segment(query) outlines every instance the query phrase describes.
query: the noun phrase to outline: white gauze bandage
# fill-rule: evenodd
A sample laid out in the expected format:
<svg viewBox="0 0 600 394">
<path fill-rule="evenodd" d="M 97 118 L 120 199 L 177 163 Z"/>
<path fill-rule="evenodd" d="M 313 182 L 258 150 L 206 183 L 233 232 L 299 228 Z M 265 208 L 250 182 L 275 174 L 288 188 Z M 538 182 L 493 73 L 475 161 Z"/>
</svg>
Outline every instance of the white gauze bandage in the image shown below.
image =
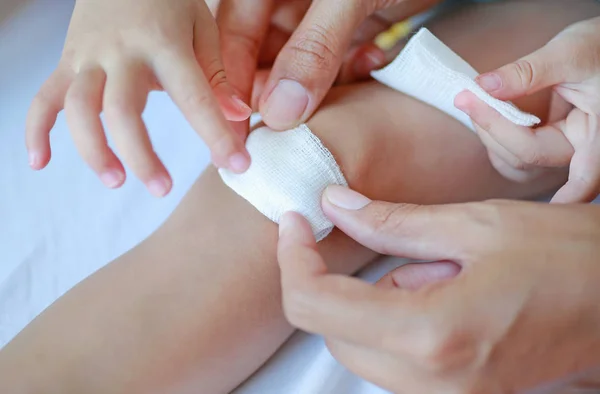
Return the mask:
<svg viewBox="0 0 600 394">
<path fill-rule="evenodd" d="M 246 143 L 246 147 L 251 157 L 251 166 L 244 174 L 237 174 L 225 169 L 220 169 L 219 173 L 224 183 L 255 207 L 258 211 L 277 224 L 282 214 L 288 211 L 294 211 L 303 215 L 311 225 L 315 237 L 319 242 L 333 230 L 333 224 L 324 214 L 321 208 L 321 196 L 326 187 L 333 184 L 347 186 L 347 183 L 339 167 L 331 153 L 311 131 L 305 124 L 295 129 L 281 132 L 274 131 L 265 126 L 251 132 Z"/>
<path fill-rule="evenodd" d="M 524 126 L 531 126 L 539 123 L 540 119 L 533 115 L 522 112 L 511 103 L 496 99 L 483 90 L 474 80 L 479 73 L 425 28 L 421 28 L 419 32 L 411 38 L 405 47 L 395 60 L 383 69 L 372 72 L 372 77 L 381 83 L 439 109 L 458 120 L 471 129 L 474 129 L 470 118 L 463 112 L 454 107 L 454 99 L 461 91 L 468 90 L 472 92 L 480 99 L 513 123 Z"/>
<path fill-rule="evenodd" d="M 222 168 L 218 171 L 226 184 L 268 218 L 277 223 L 284 212 L 295 211 L 307 218 L 318 241 L 324 238 L 333 229 L 333 225 L 326 217 L 321 208 L 321 196 L 324 189 L 331 184 L 347 185 L 345 178 L 332 155 L 306 125 L 284 132 L 275 132 L 264 126 L 250 133 L 246 145 L 252 160 L 249 170 L 243 174 L 235 174 Z M 373 78 L 384 84 L 441 110 L 473 129 L 472 123 L 467 115 L 454 107 L 454 100 L 457 94 L 464 90 L 470 90 L 486 103 L 512 122 L 520 125 L 529 126 L 539 123 L 539 118 L 523 112 L 510 103 L 495 99 L 478 86 L 473 79 L 479 74 L 467 63 L 426 29 L 421 29 L 409 42 L 404 49 L 390 65 L 372 73 Z"/>
</svg>

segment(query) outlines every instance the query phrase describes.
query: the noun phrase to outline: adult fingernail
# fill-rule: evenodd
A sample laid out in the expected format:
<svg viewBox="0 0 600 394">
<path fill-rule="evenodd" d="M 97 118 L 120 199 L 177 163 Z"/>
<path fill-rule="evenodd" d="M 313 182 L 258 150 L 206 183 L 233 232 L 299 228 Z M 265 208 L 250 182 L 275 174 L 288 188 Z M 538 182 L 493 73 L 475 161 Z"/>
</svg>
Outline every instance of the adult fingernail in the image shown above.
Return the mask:
<svg viewBox="0 0 600 394">
<path fill-rule="evenodd" d="M 162 197 L 166 195 L 169 191 L 171 182 L 165 177 L 159 177 L 148 182 L 147 186 L 151 194 L 157 197 Z"/>
<path fill-rule="evenodd" d="M 100 175 L 100 178 L 103 184 L 107 187 L 111 188 L 115 188 L 121 185 L 123 181 L 123 176 L 121 172 L 116 170 L 110 170 Z"/>
<path fill-rule="evenodd" d="M 304 87 L 296 81 L 283 79 L 279 82 L 268 98 L 265 104 L 264 119 L 269 126 L 278 129 L 285 129 L 295 126 L 300 120 L 307 108 L 309 101 L 308 93 Z"/>
<path fill-rule="evenodd" d="M 250 164 L 250 160 L 248 156 L 240 152 L 234 154 L 229 157 L 229 169 L 235 173 L 243 173 L 249 168 Z"/>
<path fill-rule="evenodd" d="M 363 195 L 348 188 L 337 185 L 331 185 L 325 191 L 325 198 L 333 205 L 346 210 L 358 210 L 363 208 L 371 202 L 371 200 Z"/>
<path fill-rule="evenodd" d="M 493 73 L 489 73 L 487 74 L 482 74 L 476 78 L 476 82 L 486 91 L 491 92 L 501 88 L 502 84 L 502 80 L 497 74 Z"/>
</svg>

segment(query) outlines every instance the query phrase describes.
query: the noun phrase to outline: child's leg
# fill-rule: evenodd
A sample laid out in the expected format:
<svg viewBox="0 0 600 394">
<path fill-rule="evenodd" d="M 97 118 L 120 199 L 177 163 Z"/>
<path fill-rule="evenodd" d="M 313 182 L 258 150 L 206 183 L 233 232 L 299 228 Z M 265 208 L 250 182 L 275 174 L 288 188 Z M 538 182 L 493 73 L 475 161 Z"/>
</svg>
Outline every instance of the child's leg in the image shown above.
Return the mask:
<svg viewBox="0 0 600 394">
<path fill-rule="evenodd" d="M 209 168 L 201 177 L 166 223 L 143 243 L 80 284 L 48 309 L 0 352 L 0 379 L 4 391 L 12 393 L 119 393 L 180 392 L 224 393 L 232 389 L 264 362 L 292 331 L 285 321 L 280 306 L 279 274 L 275 258 L 277 227 L 222 184 L 215 171 Z M 352 187 L 374 198 L 425 203 L 436 203 L 498 197 L 532 197 L 558 184 L 556 178 L 549 177 L 528 185 L 517 185 L 504 180 L 493 170 L 479 141 L 460 124 L 431 108 L 376 84 L 341 88 L 333 92 L 328 103 L 310 123 L 312 129 L 334 153 Z M 350 273 L 376 256 L 335 231 L 318 246 L 333 270 Z M 435 33 L 451 44 L 456 41 L 456 32 L 498 18 L 508 24 L 501 7 L 484 22 L 475 12 L 470 23 L 454 26 L 449 22 Z M 479 33 L 478 45 L 462 55 L 474 63 L 492 52 L 485 36 Z M 555 33 L 574 19 L 573 3 L 568 2 L 560 21 L 552 20 Z M 541 45 L 541 40 L 503 58 L 498 54 L 496 66 Z M 530 23 L 527 13 L 509 20 L 517 27 Z M 547 0 L 539 8 L 538 21 L 546 17 L 547 3 L 565 2 Z M 579 1 L 580 18 L 590 16 L 590 10 Z"/>
</svg>

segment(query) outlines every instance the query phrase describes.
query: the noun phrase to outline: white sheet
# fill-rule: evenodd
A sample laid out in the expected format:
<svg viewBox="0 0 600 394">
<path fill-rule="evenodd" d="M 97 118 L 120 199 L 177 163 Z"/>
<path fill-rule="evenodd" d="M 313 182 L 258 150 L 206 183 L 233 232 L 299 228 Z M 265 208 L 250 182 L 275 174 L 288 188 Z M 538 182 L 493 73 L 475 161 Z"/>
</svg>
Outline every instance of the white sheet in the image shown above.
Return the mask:
<svg viewBox="0 0 600 394">
<path fill-rule="evenodd" d="M 0 25 L 0 348 L 47 306 L 78 282 L 145 238 L 168 216 L 209 161 L 208 151 L 184 120 L 176 108 L 164 94 L 152 93 L 145 116 L 158 153 L 172 173 L 175 182 L 173 192 L 165 199 L 155 199 L 148 194 L 142 184 L 132 177 L 120 191 L 106 190 L 77 155 L 62 115 L 52 133 L 53 158 L 47 170 L 37 173 L 29 170 L 23 142 L 24 118 L 31 99 L 58 61 L 74 0 L 34 0 Z M 381 394 L 381 390 L 355 377 L 333 360 L 318 337 L 297 333 L 265 367 L 236 392 L 240 394 L 298 393 L 303 394 Z"/>
</svg>

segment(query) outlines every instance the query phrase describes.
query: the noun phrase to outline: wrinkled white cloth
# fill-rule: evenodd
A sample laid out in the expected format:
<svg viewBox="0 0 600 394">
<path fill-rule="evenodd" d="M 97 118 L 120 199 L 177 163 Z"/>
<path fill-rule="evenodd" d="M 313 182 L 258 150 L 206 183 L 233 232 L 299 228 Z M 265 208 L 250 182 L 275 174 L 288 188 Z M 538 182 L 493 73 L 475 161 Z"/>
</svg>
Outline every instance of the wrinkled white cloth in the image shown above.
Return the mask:
<svg viewBox="0 0 600 394">
<path fill-rule="evenodd" d="M 310 222 L 315 238 L 319 241 L 328 235 L 334 227 L 332 222 L 326 217 L 321 208 L 321 197 L 325 188 L 331 184 L 348 185 L 337 163 L 331 153 L 311 131 L 305 124 L 294 129 L 281 132 L 274 131 L 264 126 L 251 132 L 247 140 L 246 145 L 252 160 L 250 168 L 244 174 L 237 174 L 225 169 L 220 169 L 219 173 L 224 183 L 246 200 L 268 218 L 278 224 L 282 213 L 293 211 L 301 214 Z"/>
<path fill-rule="evenodd" d="M 533 115 L 521 111 L 509 102 L 496 99 L 483 90 L 473 79 L 480 74 L 436 37 L 427 28 L 421 28 L 418 33 L 414 35 L 394 61 L 382 69 L 371 73 L 372 77 L 381 83 L 439 109 L 463 123 L 472 130 L 474 130 L 471 120 L 465 113 L 454 107 L 454 99 L 461 91 L 468 90 L 513 123 L 524 126 L 532 126 L 539 123 L 540 119 Z"/>
</svg>

